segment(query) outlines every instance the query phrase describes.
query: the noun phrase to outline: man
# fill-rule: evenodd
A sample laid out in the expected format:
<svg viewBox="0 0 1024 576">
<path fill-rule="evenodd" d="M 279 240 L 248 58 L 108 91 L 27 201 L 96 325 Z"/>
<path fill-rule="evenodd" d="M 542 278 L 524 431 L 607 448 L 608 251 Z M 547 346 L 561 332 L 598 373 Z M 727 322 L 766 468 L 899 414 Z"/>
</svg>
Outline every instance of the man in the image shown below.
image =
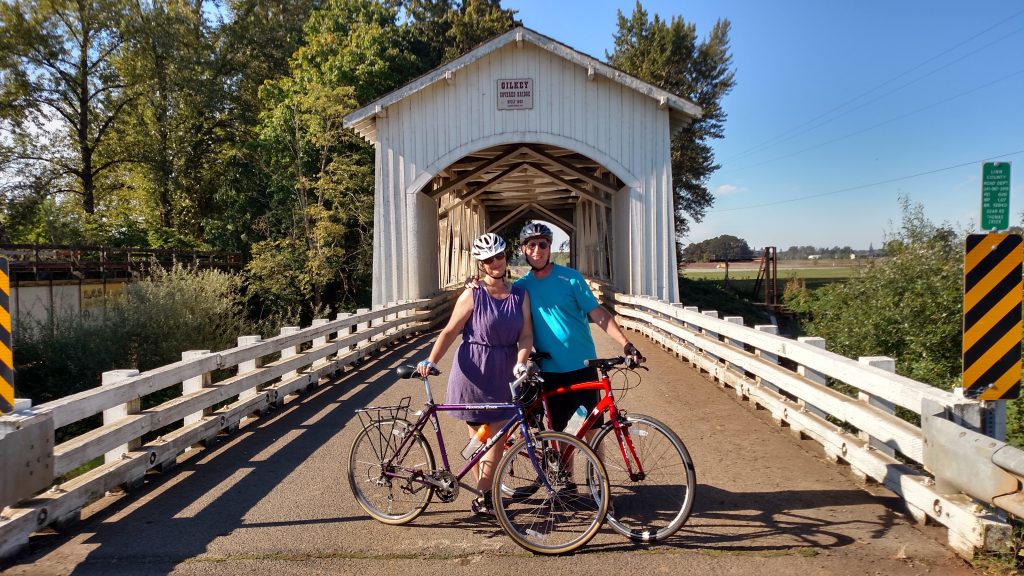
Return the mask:
<svg viewBox="0 0 1024 576">
<path fill-rule="evenodd" d="M 533 342 L 536 350 L 550 354 L 552 358 L 542 361 L 541 366 L 545 389 L 549 390 L 578 383 L 598 380 L 597 368 L 584 367 L 584 360 L 596 358 L 596 349 L 589 325 L 592 320 L 623 347 L 623 353 L 636 363 L 644 362 L 645 358 L 627 338 L 611 313 L 599 305 L 581 274 L 576 270 L 552 263 L 551 256 L 553 233 L 545 224 L 530 222 L 520 232 L 521 249 L 532 271 L 514 283 L 525 287 L 529 295 L 533 322 Z M 579 405 L 591 411 L 600 399 L 600 391 L 585 391 L 551 396 L 549 400 L 553 429 L 562 431 Z"/>
</svg>

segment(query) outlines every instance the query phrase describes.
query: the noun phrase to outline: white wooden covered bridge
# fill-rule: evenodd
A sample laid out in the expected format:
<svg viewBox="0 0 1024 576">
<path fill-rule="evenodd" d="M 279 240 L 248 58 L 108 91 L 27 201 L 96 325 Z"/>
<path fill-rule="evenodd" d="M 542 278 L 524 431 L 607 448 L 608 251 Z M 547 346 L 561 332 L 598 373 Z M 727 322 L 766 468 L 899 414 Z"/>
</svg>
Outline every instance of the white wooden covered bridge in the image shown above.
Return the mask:
<svg viewBox="0 0 1024 576">
<path fill-rule="evenodd" d="M 483 232 L 498 231 L 513 223 L 533 219 L 551 221 L 569 233 L 573 265 L 585 275 L 610 281 L 619 291 L 676 302 L 678 298 L 670 150 L 671 136 L 701 114 L 699 107 L 532 30 L 518 26 L 345 117 L 345 123 L 374 145 L 376 168 L 373 303 L 380 304 L 424 297 L 462 278 L 472 269 L 469 251 L 473 239 Z"/>
</svg>

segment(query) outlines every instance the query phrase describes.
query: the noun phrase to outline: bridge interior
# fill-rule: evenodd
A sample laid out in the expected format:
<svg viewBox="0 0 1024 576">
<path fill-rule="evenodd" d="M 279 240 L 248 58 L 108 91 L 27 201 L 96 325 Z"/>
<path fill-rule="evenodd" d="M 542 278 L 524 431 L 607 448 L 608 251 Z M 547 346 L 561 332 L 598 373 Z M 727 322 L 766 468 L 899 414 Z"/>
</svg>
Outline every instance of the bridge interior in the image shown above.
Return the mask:
<svg viewBox="0 0 1024 576">
<path fill-rule="evenodd" d="M 613 196 L 625 186 L 617 176 L 599 163 L 581 154 L 556 146 L 536 144 L 509 144 L 488 148 L 463 157 L 438 174 L 429 186 L 429 196 L 438 203 L 439 253 L 441 286 L 457 281 L 473 268 L 473 263 L 466 258 L 474 238 L 484 232 L 502 232 L 506 227 L 529 220 L 546 220 L 564 230 L 570 237 L 570 265 L 593 277 L 609 280 L 611 267 L 611 211 Z"/>
</svg>

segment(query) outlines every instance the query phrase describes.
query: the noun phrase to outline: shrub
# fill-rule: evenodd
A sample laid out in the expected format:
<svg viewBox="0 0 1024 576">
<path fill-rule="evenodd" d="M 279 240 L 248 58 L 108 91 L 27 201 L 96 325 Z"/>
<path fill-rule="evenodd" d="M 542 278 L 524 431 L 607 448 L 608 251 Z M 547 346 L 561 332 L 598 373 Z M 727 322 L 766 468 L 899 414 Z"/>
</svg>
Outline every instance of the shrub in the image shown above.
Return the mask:
<svg viewBox="0 0 1024 576">
<path fill-rule="evenodd" d="M 904 203 L 903 229 L 885 244 L 890 257 L 860 270 L 847 283 L 836 283 L 812 291 L 788 285 L 784 297 L 785 304 L 799 314 L 805 333 L 825 338 L 831 350 L 848 357 L 883 355 L 896 359 L 897 373 L 948 390 L 960 383 L 961 361 L 963 237 L 946 226 L 935 226 L 924 217 L 921 206 L 912 207 Z"/>
<path fill-rule="evenodd" d="M 181 351 L 193 349 L 220 350 L 234 345 L 238 335 L 252 333 L 252 327 L 245 318 L 238 277 L 219 271 L 194 271 L 178 266 L 168 272 L 157 268 L 152 277 L 129 285 L 123 295 L 109 299 L 102 308 L 80 315 L 70 314 L 58 315 L 50 322 L 18 327 L 14 342 L 17 393 L 39 404 L 98 386 L 103 372 L 115 369 L 134 368 L 143 371 L 181 360 Z"/>
</svg>

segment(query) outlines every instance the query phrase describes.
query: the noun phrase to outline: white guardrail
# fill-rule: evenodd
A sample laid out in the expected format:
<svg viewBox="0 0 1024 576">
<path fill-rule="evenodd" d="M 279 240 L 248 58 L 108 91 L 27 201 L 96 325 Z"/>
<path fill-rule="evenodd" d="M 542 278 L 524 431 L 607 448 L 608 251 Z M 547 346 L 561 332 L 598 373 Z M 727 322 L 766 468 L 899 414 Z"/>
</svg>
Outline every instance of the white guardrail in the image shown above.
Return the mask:
<svg viewBox="0 0 1024 576">
<path fill-rule="evenodd" d="M 285 402 L 285 397 L 315 386 L 322 378 L 336 375 L 350 365 L 414 333 L 425 331 L 449 317 L 453 291 L 432 298 L 339 314 L 335 320 L 319 319 L 307 328 L 285 327 L 277 337 L 241 336 L 237 347 L 218 352 L 200 351 L 184 352 L 182 361 L 141 373 L 136 370 L 120 370 L 104 373 L 101 386 L 34 407 L 25 407 L 0 419 L 0 558 L 14 555 L 26 546 L 31 533 L 47 526 L 76 520 L 83 506 L 118 488 L 138 486 L 147 470 L 172 466 L 179 455 L 193 446 L 213 442 L 220 433 L 236 429 L 241 423 Z M 55 446 L 55 429 L 101 414 L 102 426 Z M 182 394 L 152 408 L 140 411 L 140 398 L 180 384 Z M 62 475 L 102 457 L 104 463 L 65 482 L 57 483 Z M 144 442 L 143 437 L 164 430 L 156 439 Z M 231 374 L 213 382 L 213 374 Z"/>
<path fill-rule="evenodd" d="M 1024 518 L 1024 497 L 1020 494 L 1024 472 L 1024 451 L 978 433 L 983 404 L 894 373 L 895 361 L 882 356 L 852 360 L 824 350 L 824 339 L 778 337 L 776 325 L 745 327 L 741 317 L 718 318 L 717 312 L 612 292 L 609 288 L 592 284 L 595 292 L 624 328 L 640 332 L 757 408 L 768 410 L 779 425 L 789 427 L 795 435 L 817 441 L 831 460 L 848 464 L 855 475 L 867 482 L 878 482 L 901 497 L 917 522 L 931 520 L 948 527 L 948 544 L 961 555 L 970 558 L 978 549 L 1005 549 L 1012 532 L 1005 513 Z M 896 406 L 921 416 L 921 427 L 896 415 Z M 858 397 L 846 395 L 828 384 L 830 380 L 858 389 Z"/>
</svg>

